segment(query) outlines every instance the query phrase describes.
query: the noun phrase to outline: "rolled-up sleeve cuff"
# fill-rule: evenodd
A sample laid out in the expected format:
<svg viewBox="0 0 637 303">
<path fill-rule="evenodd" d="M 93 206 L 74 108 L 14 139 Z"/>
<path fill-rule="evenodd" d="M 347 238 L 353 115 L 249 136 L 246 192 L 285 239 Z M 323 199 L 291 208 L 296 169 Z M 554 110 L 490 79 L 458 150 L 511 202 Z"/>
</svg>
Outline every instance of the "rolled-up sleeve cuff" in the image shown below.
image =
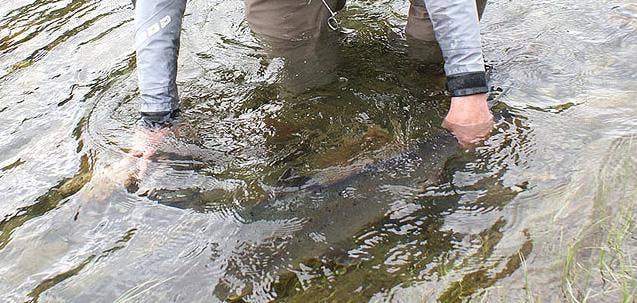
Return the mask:
<svg viewBox="0 0 637 303">
<path fill-rule="evenodd" d="M 155 112 L 146 113 L 141 111 L 141 119 L 139 122 L 140 125 L 147 128 L 159 128 L 166 127 L 171 125 L 179 110 L 174 110 L 176 111 Z"/>
<path fill-rule="evenodd" d="M 447 76 L 447 88 L 451 94 L 455 97 L 472 95 L 476 94 L 485 93 L 489 91 L 486 78 L 485 72 L 481 71 L 479 72 L 473 72 L 461 73 Z"/>
</svg>

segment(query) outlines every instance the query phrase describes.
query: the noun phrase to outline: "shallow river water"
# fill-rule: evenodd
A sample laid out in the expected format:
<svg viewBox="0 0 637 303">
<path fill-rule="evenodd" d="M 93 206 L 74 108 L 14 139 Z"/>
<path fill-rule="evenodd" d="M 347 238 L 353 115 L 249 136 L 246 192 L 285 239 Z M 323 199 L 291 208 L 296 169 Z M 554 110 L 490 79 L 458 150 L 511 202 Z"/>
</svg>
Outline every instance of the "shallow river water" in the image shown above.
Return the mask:
<svg viewBox="0 0 637 303">
<path fill-rule="evenodd" d="M 267 47 L 246 27 L 242 1 L 190 0 L 184 21 L 178 82 L 182 99 L 182 113 L 152 159 L 137 159 L 126 154 L 135 144 L 137 95 L 133 41 L 133 10 L 128 0 L 9 0 L 0 5 L 0 302 L 339 302 L 584 301 L 633 302 L 636 292 L 637 238 L 635 234 L 637 174 L 637 5 L 632 0 L 527 1 L 490 0 L 482 20 L 483 43 L 493 89 L 491 101 L 497 124 L 491 138 L 473 151 L 463 151 L 439 125 L 450 100 L 444 93 L 444 76 L 429 47 L 412 42 L 403 35 L 409 1 L 350 1 L 340 16 L 344 28 L 311 45 L 290 48 Z M 133 185 L 126 177 L 133 170 L 139 174 Z"/>
</svg>

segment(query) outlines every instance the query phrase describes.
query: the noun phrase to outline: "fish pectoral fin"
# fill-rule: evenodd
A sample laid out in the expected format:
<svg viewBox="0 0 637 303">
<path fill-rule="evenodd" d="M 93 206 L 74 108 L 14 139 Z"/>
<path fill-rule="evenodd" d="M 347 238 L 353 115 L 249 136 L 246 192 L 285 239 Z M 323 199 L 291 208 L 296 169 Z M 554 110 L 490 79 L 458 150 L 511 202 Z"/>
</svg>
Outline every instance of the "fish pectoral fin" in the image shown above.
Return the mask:
<svg viewBox="0 0 637 303">
<path fill-rule="evenodd" d="M 288 167 L 284 172 L 277 180 L 276 185 L 278 187 L 300 187 L 306 183 L 310 178 L 306 176 L 300 175 L 297 170 L 293 167 Z"/>
</svg>

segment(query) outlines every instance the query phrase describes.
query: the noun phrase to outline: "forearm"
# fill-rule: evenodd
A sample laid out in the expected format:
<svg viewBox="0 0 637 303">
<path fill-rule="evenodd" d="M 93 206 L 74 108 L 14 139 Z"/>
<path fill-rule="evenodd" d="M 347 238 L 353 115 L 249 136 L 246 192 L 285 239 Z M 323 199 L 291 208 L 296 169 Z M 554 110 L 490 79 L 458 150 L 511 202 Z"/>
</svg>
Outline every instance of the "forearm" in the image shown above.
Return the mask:
<svg viewBox="0 0 637 303">
<path fill-rule="evenodd" d="M 136 26 L 135 43 L 137 62 L 139 89 L 141 94 L 140 111 L 144 113 L 172 112 L 177 109 L 179 100 L 176 83 L 178 53 L 182 20 L 187 0 L 137 0 L 135 10 L 135 20 Z"/>
<path fill-rule="evenodd" d="M 433 26 L 435 35 L 442 51 L 445 63 L 445 70 L 448 80 L 448 87 L 453 96 L 462 96 L 488 92 L 484 70 L 484 63 L 481 45 L 478 12 L 475 0 L 424 0 L 428 12 Z"/>
</svg>

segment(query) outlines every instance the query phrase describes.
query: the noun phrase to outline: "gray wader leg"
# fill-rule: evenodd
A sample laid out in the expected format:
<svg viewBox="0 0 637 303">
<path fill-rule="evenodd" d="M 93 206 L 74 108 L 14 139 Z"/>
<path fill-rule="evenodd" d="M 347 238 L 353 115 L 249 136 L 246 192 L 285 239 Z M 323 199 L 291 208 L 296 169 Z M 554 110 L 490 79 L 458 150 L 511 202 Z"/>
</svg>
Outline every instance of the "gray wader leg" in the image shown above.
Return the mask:
<svg viewBox="0 0 637 303">
<path fill-rule="evenodd" d="M 179 107 L 179 100 L 176 82 L 178 53 L 179 51 L 181 26 L 187 0 L 137 0 L 135 11 L 135 21 L 136 27 L 135 44 L 137 59 L 138 79 L 141 96 L 140 109 L 142 116 L 149 117 L 156 122 L 166 119 Z"/>
</svg>

